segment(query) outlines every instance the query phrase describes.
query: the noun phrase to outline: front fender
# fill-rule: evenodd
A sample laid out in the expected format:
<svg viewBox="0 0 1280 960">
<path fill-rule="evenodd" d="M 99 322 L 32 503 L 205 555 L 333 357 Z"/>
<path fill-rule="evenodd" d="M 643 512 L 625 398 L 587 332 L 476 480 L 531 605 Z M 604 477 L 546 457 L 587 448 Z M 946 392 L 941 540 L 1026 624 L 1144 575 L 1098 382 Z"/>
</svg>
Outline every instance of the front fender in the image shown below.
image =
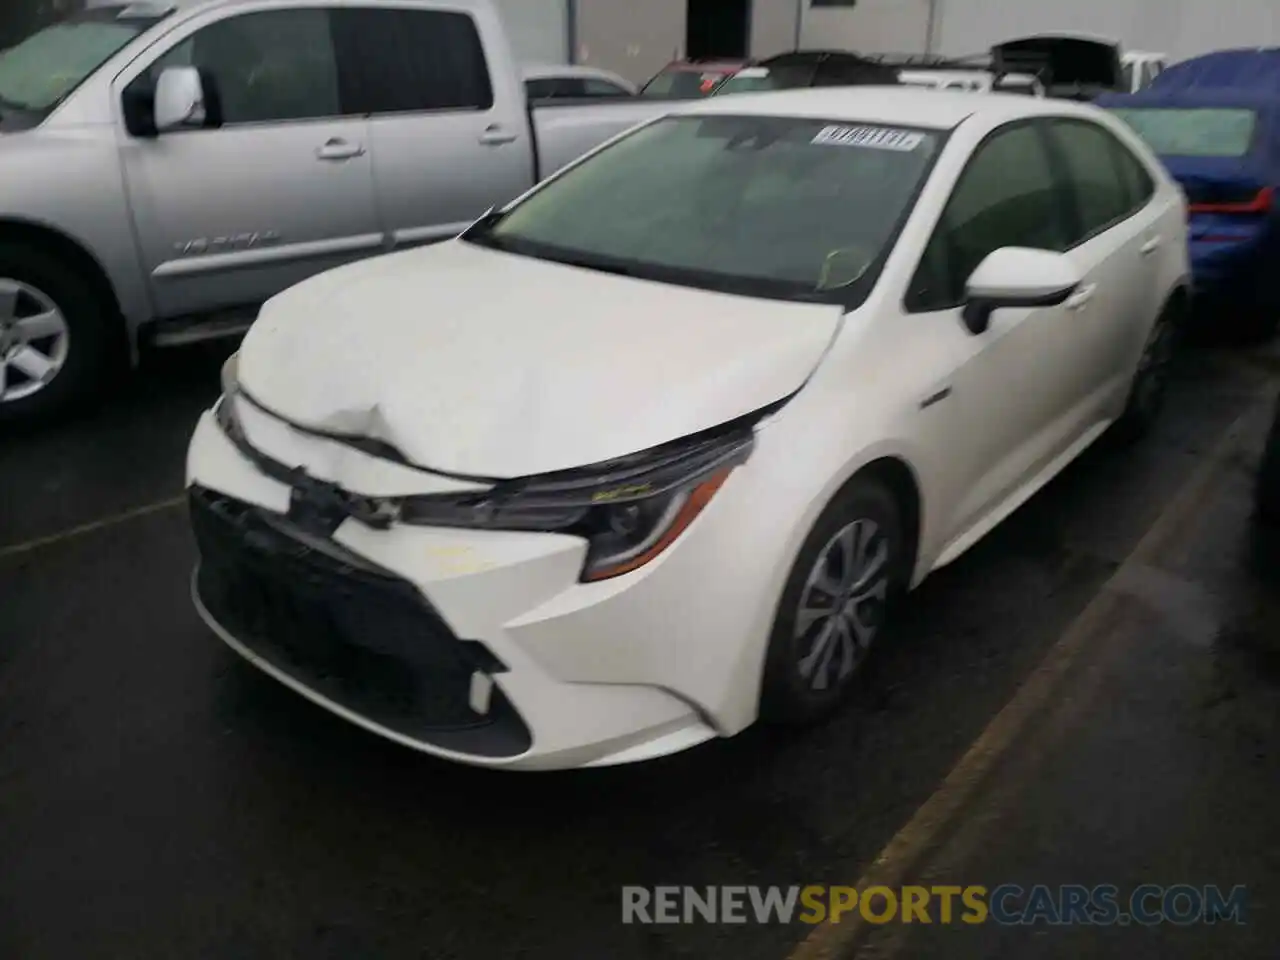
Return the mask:
<svg viewBox="0 0 1280 960">
<path fill-rule="evenodd" d="M 124 186 L 113 127 L 104 125 L 56 129 L 42 128 L 7 136 L 0 143 L 0 226 L 7 224 L 22 230 L 38 230 L 75 245 L 100 267 L 131 334 L 152 317 L 152 307 L 135 239 L 133 220 Z"/>
</svg>

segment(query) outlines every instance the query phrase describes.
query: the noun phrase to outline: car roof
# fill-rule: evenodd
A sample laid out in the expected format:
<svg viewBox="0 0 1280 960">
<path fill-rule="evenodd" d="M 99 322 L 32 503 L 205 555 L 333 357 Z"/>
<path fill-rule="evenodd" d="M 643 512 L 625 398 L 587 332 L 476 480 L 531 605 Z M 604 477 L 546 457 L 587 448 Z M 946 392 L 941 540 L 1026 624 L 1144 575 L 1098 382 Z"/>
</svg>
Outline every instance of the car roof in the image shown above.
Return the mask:
<svg viewBox="0 0 1280 960">
<path fill-rule="evenodd" d="M 958 92 L 897 86 L 866 86 L 811 88 L 770 92 L 737 94 L 733 96 L 698 101 L 682 109 L 681 113 L 786 116 L 850 122 L 886 124 L 942 130 L 952 129 L 970 117 L 979 117 L 993 125 L 1026 117 L 1063 115 L 1096 116 L 1098 111 L 1084 104 L 1012 94 Z"/>
</svg>

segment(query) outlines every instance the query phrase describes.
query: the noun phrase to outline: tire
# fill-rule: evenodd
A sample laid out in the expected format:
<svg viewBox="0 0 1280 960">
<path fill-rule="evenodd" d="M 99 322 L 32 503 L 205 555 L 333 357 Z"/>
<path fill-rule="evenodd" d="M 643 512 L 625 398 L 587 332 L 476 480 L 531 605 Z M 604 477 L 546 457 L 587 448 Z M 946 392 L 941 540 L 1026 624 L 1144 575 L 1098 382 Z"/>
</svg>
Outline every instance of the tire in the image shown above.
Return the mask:
<svg viewBox="0 0 1280 960">
<path fill-rule="evenodd" d="M 825 508 L 799 551 L 781 598 L 767 650 L 761 691 L 760 716 L 766 723 L 814 724 L 832 714 L 847 697 L 866 654 L 883 633 L 886 617 L 904 591 L 909 575 L 901 512 L 892 492 L 878 480 L 858 477 Z M 829 601 L 836 584 L 843 583 L 845 597 L 859 570 L 843 570 L 841 549 L 853 532 L 855 539 L 866 537 L 868 560 L 877 556 L 883 543 L 884 565 L 857 590 L 870 598 L 855 606 L 854 616 L 865 629 L 860 638 L 848 619 L 829 617 L 802 624 L 801 610 L 843 606 Z M 820 566 L 833 586 L 830 596 L 815 584 Z M 817 641 L 826 630 L 830 632 L 822 651 Z"/>
<path fill-rule="evenodd" d="M 0 377 L 0 426 L 26 427 L 45 423 L 67 416 L 92 399 L 122 365 L 125 357 L 123 329 L 114 309 L 89 278 L 55 254 L 35 245 L 0 242 Z M 60 321 L 63 333 L 52 336 L 33 336 Z M 50 306 L 58 317 L 35 326 L 30 323 L 37 316 L 46 317 Z M 39 376 L 41 362 L 57 369 Z"/>
<path fill-rule="evenodd" d="M 1149 433 L 1162 412 L 1167 388 L 1169 368 L 1182 333 L 1181 314 L 1176 305 L 1170 305 L 1162 312 L 1151 332 L 1145 345 L 1131 384 L 1125 409 L 1115 425 L 1115 433 L 1121 439 L 1128 442 L 1138 441 Z"/>
<path fill-rule="evenodd" d="M 1257 481 L 1256 500 L 1258 516 L 1268 523 L 1280 524 L 1280 404 L 1278 404 L 1275 419 L 1267 441 Z"/>
</svg>

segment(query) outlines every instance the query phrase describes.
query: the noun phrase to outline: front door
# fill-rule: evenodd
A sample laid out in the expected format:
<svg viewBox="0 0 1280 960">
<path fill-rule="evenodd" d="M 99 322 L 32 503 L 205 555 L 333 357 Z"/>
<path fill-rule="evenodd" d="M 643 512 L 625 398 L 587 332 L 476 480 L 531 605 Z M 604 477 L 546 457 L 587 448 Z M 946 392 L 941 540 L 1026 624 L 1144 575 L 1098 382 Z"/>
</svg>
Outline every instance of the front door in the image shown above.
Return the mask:
<svg viewBox="0 0 1280 960">
<path fill-rule="evenodd" d="M 367 123 L 359 116 L 344 116 L 329 10 L 322 6 L 254 11 L 250 5 L 221 7 L 184 33 L 138 76 L 122 75 L 119 93 L 127 84 L 152 86 L 163 67 L 195 65 L 211 78 L 225 118 L 222 128 L 171 131 L 150 139 L 125 136 L 121 155 L 142 256 L 149 274 L 158 316 L 169 317 L 254 305 L 313 274 L 378 251 L 384 245 L 375 210 Z"/>
<path fill-rule="evenodd" d="M 963 326 L 961 311 L 967 279 L 986 256 L 997 249 L 1012 246 L 1064 251 L 1069 240 L 1067 215 L 1042 134 L 1031 124 L 1023 122 L 1001 129 L 980 146 L 959 179 L 906 296 L 907 320 L 930 325 L 937 340 L 946 342 L 953 369 L 920 400 L 935 424 L 942 455 L 936 469 L 942 479 L 939 500 L 949 511 L 938 519 L 942 542 L 953 544 L 980 527 L 1021 487 L 1036 477 L 1071 441 L 1065 419 L 1081 387 L 1081 354 L 1067 306 L 996 310 L 987 331 L 974 335 Z"/>
</svg>

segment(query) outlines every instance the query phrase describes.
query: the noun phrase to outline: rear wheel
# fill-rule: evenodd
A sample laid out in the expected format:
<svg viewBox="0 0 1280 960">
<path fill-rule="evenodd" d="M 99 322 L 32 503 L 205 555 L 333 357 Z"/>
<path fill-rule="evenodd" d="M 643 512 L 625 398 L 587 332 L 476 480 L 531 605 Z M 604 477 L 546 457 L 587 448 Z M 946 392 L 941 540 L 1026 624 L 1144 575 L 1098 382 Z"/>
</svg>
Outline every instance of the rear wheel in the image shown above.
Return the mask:
<svg viewBox="0 0 1280 960">
<path fill-rule="evenodd" d="M 109 306 L 88 279 L 57 257 L 35 246 L 0 243 L 0 424 L 25 426 L 45 422 L 70 412 L 93 395 L 124 358 L 119 327 Z"/>
<path fill-rule="evenodd" d="M 906 553 L 900 511 L 892 493 L 881 483 L 870 478 L 855 480 L 823 512 L 800 550 L 783 593 L 766 656 L 760 714 L 766 721 L 798 724 L 816 722 L 833 712 L 848 695 L 856 671 L 883 631 L 887 612 L 907 582 Z"/>
<path fill-rule="evenodd" d="M 1181 314 L 1177 307 L 1170 305 L 1163 312 L 1150 333 L 1132 381 L 1126 408 L 1116 425 L 1116 431 L 1124 439 L 1136 440 L 1146 435 L 1156 423 L 1163 408 L 1171 362 L 1175 353 L 1179 335 Z"/>
</svg>

